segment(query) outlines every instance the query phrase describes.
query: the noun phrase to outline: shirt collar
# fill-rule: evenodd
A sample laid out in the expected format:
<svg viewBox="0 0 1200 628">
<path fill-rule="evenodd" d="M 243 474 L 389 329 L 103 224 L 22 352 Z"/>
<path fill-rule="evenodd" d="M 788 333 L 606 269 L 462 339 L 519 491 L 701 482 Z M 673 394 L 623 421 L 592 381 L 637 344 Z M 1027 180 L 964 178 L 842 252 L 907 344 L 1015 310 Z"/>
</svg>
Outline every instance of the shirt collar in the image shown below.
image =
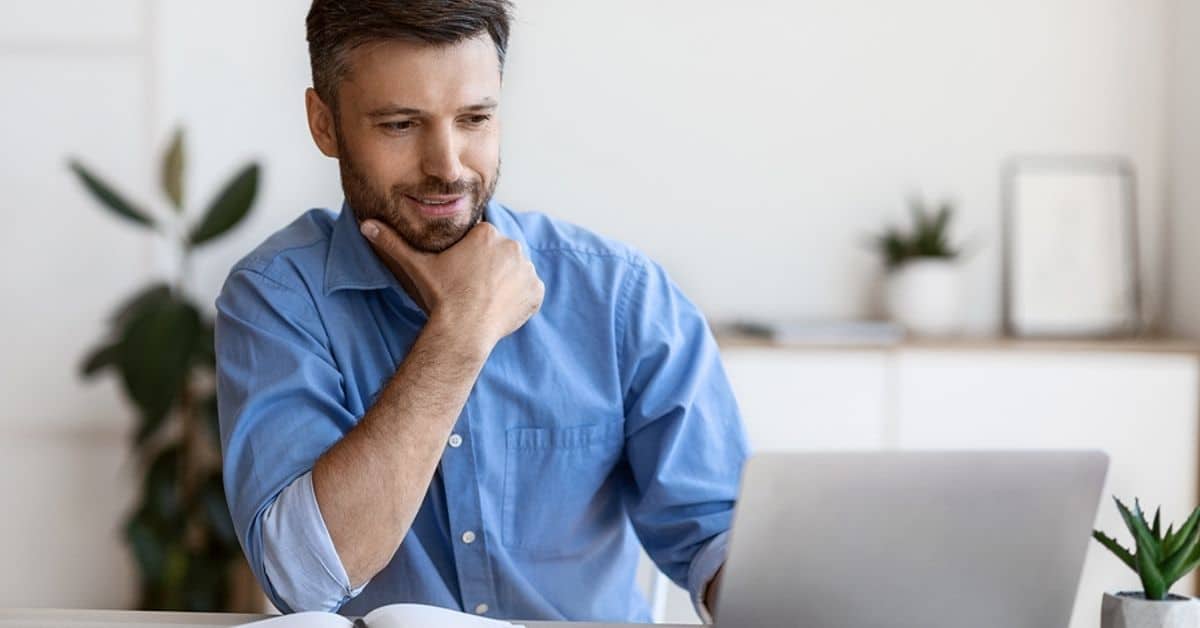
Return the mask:
<svg viewBox="0 0 1200 628">
<path fill-rule="evenodd" d="M 348 202 L 344 202 L 334 225 L 325 266 L 325 280 L 323 290 L 326 296 L 343 289 L 364 290 L 374 290 L 392 288 L 408 303 L 412 301 L 391 271 L 379 258 L 359 229 L 359 224 Z M 507 210 L 493 200 L 485 207 L 483 220 L 492 223 L 502 235 L 518 241 L 525 248 L 526 242 L 516 221 Z"/>
</svg>

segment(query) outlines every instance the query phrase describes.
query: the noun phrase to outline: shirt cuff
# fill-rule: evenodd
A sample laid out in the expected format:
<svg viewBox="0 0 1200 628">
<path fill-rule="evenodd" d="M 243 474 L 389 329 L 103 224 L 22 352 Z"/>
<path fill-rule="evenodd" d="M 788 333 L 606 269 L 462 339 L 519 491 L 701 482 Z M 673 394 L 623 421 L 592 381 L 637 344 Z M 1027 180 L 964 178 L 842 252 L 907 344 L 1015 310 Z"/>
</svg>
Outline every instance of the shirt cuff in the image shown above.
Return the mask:
<svg viewBox="0 0 1200 628">
<path fill-rule="evenodd" d="M 713 624 L 713 618 L 707 606 L 707 601 L 705 597 L 706 588 L 720 567 L 724 564 L 728 542 L 728 531 L 719 534 L 708 541 L 694 556 L 688 571 L 687 580 L 694 607 L 701 620 L 706 624 Z"/>
<path fill-rule="evenodd" d="M 345 569 L 339 558 L 318 506 L 309 470 L 287 486 L 267 508 L 262 517 L 262 539 L 264 570 L 272 588 L 293 612 L 312 610 L 337 611 L 345 602 L 359 594 L 368 583 L 352 589 Z"/>
</svg>

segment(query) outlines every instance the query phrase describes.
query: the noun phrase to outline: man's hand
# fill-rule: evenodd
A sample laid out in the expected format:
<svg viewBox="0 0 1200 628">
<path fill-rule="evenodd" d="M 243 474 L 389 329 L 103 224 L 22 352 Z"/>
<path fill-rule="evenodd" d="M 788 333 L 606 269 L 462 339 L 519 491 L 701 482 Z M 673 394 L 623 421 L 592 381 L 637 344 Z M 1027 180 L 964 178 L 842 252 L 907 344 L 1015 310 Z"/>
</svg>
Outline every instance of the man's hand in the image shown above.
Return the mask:
<svg viewBox="0 0 1200 628">
<path fill-rule="evenodd" d="M 455 329 L 478 331 L 489 348 L 504 337 L 520 328 L 540 308 L 544 295 L 544 284 L 538 277 L 532 263 L 522 254 L 518 243 L 501 235 L 492 224 L 479 222 L 458 243 L 438 254 L 425 253 L 412 248 L 390 227 L 375 220 L 367 220 L 362 223 L 362 232 L 376 247 L 377 252 L 390 258 L 406 275 L 431 320 L 435 318 Z"/>
</svg>

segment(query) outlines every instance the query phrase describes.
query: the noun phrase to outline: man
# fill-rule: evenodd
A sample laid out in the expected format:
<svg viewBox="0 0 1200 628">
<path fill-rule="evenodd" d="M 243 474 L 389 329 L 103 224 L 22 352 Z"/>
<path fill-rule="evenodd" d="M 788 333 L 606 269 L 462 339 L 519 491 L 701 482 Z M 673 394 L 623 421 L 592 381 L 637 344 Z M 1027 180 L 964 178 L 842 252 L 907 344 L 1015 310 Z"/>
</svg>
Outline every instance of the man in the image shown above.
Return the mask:
<svg viewBox="0 0 1200 628">
<path fill-rule="evenodd" d="M 542 215 L 515 212 L 491 200 L 499 172 L 500 86 L 509 25 L 507 0 L 314 0 L 307 21 L 314 87 L 305 94 L 310 131 L 321 152 L 339 161 L 346 202 L 339 215 L 312 209 L 271 237 L 233 267 L 217 301 L 218 389 L 226 491 L 237 531 L 252 568 L 271 600 L 284 612 L 323 609 L 356 615 L 390 602 L 420 602 L 507 618 L 645 621 L 649 611 L 634 582 L 640 544 L 669 578 L 689 590 L 702 613 L 712 606 L 746 444 L 737 409 L 705 320 L 657 265 L 628 247 Z"/>
</svg>

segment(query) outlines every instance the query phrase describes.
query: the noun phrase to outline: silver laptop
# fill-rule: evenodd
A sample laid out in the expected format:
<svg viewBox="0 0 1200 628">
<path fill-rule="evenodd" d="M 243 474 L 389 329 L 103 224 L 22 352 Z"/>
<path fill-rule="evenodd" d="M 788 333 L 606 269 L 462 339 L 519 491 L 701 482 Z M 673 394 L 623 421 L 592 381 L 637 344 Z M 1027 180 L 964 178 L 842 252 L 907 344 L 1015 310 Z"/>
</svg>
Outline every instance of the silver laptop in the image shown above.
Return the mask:
<svg viewBox="0 0 1200 628">
<path fill-rule="evenodd" d="M 751 457 L 744 470 L 715 620 L 716 628 L 1063 628 L 1068 624 L 1108 465 L 1107 454 L 1093 451 L 990 452 L 767 453 Z"/>
</svg>

